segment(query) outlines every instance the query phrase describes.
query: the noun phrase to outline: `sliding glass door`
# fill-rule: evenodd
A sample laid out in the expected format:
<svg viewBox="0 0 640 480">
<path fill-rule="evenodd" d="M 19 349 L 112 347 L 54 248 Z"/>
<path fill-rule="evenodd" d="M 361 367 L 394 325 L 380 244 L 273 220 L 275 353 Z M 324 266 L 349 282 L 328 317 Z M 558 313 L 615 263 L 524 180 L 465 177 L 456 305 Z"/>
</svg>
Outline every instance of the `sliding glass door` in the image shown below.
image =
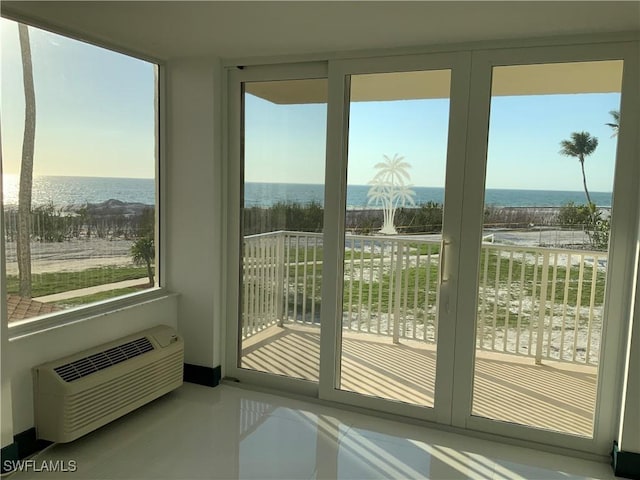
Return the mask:
<svg viewBox="0 0 640 480">
<path fill-rule="evenodd" d="M 620 361 L 625 337 L 623 320 L 629 315 L 637 204 L 637 146 L 631 134 L 638 121 L 624 92 L 639 81 L 634 45 L 616 44 L 494 50 L 337 60 L 312 64 L 234 68 L 229 75 L 229 172 L 228 272 L 227 376 L 248 382 L 427 421 L 585 451 L 605 453 L 613 436 Z"/>
<path fill-rule="evenodd" d="M 328 178 L 345 185 L 331 206 L 339 211 L 338 222 L 326 222 L 326 236 L 336 242 L 325 253 L 325 273 L 329 267 L 338 282 L 326 285 L 323 296 L 329 305 L 323 318 L 326 341 L 323 345 L 322 395 L 338 401 L 431 419 L 448 420 L 453 361 L 451 357 L 455 314 L 459 227 L 466 127 L 463 120 L 468 88 L 469 56 L 431 56 L 336 62 L 330 73 L 330 99 L 346 99 L 329 112 Z M 331 133 L 339 137 L 333 143 Z"/>
<path fill-rule="evenodd" d="M 235 181 L 229 185 L 239 209 L 232 222 L 241 234 L 239 240 L 234 236 L 238 253 L 237 276 L 237 322 L 232 328 L 237 351 L 233 352 L 233 363 L 240 373 L 255 379 L 264 377 L 280 385 L 302 382 L 312 389 L 319 379 L 319 359 L 323 242 L 323 228 L 327 92 L 326 66 L 319 65 L 300 69 L 249 68 L 236 71 L 230 90 L 237 131 L 234 144 L 239 161 L 231 167 L 236 169 Z"/>
<path fill-rule="evenodd" d="M 633 139 L 623 136 L 625 112 L 634 107 L 625 101 L 624 91 L 637 81 L 637 63 L 627 46 L 588 45 L 575 47 L 518 49 L 474 54 L 469 113 L 470 123 L 462 226 L 461 269 L 456 341 L 456 361 L 462 366 L 455 371 L 452 422 L 456 426 L 580 450 L 607 452 L 614 437 L 616 393 L 623 321 L 630 305 L 628 267 L 633 259 L 633 237 L 630 228 L 638 218 L 635 199 Z"/>
</svg>

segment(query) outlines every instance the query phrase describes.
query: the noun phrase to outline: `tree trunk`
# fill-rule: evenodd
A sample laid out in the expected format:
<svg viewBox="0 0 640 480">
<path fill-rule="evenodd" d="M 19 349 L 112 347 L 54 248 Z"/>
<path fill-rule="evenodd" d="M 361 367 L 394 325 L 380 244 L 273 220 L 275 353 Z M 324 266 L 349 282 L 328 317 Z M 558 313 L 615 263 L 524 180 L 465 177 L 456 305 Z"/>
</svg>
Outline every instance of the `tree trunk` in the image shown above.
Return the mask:
<svg viewBox="0 0 640 480">
<path fill-rule="evenodd" d="M 587 187 L 586 178 L 584 167 L 584 157 L 581 155 L 579 159 L 581 167 L 583 180 L 583 184 L 588 204 L 589 211 L 593 214 L 594 213 L 594 209 L 591 200 Z"/>
<path fill-rule="evenodd" d="M 25 96 L 25 123 L 23 139 L 22 157 L 20 173 L 18 204 L 18 220 L 17 255 L 19 274 L 19 296 L 31 298 L 31 261 L 30 238 L 30 222 L 32 191 L 33 163 L 35 140 L 35 127 L 36 113 L 32 63 L 29 35 L 27 25 L 18 24 L 22 63 L 24 92 Z"/>
<path fill-rule="evenodd" d="M 151 263 L 150 261 L 147 261 L 147 266 L 149 282 L 149 286 L 152 287 L 154 286 L 154 276 L 152 268 Z"/>
</svg>

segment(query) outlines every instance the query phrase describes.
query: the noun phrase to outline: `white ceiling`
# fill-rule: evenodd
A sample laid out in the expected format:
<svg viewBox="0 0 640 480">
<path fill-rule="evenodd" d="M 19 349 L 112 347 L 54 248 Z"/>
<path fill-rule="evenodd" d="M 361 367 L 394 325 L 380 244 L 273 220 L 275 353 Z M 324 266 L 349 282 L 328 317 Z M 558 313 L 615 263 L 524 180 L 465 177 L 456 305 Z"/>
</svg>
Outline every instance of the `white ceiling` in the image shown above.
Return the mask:
<svg viewBox="0 0 640 480">
<path fill-rule="evenodd" d="M 640 31 L 640 1 L 591 1 L 509 2 L 459 1 L 437 2 L 418 1 L 300 2 L 232 2 L 202 1 L 198 2 L 112 1 L 95 2 L 85 1 L 3 1 L 1 5 L 3 15 L 28 19 L 37 24 L 66 32 L 93 41 L 161 60 L 177 57 L 211 55 L 224 58 L 247 57 L 287 54 L 302 54 L 377 48 L 407 47 L 473 41 L 594 33 Z"/>
</svg>

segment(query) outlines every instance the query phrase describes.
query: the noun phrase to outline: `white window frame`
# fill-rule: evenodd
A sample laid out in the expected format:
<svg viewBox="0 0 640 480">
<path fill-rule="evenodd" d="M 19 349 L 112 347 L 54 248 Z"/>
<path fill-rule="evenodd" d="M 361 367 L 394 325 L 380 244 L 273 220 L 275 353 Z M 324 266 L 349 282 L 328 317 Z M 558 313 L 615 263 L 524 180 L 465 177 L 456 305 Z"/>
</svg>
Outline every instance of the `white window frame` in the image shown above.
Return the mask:
<svg viewBox="0 0 640 480">
<path fill-rule="evenodd" d="M 80 38 L 76 34 L 53 28 L 45 22 L 38 22 L 2 13 L 2 17 L 25 25 L 54 33 L 76 41 L 91 45 L 153 64 L 155 69 L 155 96 L 154 100 L 155 120 L 155 190 L 156 194 L 155 215 L 155 271 L 156 286 L 137 292 L 48 314 L 9 323 L 8 318 L 3 318 L 2 322 L 7 324 L 8 340 L 11 341 L 75 323 L 107 315 L 168 296 L 169 292 L 164 288 L 166 276 L 163 267 L 165 263 L 165 217 L 164 201 L 166 188 L 165 183 L 165 139 L 166 111 L 163 107 L 166 98 L 165 73 L 164 63 L 157 59 L 124 50 L 118 46 L 93 42 Z M 2 287 L 1 291 L 3 304 L 2 315 L 6 316 L 6 268 L 3 195 L 0 195 L 0 204 L 2 208 L 0 244 Z"/>
</svg>

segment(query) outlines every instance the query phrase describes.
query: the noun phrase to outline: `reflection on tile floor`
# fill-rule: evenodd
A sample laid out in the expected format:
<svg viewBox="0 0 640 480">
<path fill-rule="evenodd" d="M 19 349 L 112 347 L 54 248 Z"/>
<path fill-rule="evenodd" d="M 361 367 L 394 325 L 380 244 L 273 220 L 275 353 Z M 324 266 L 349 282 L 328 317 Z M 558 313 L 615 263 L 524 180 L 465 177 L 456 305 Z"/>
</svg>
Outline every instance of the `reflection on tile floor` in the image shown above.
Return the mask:
<svg viewBox="0 0 640 480">
<path fill-rule="evenodd" d="M 62 478 L 67 479 L 255 479 L 420 478 L 443 479 L 455 478 L 492 479 L 574 479 L 578 478 L 615 479 L 608 465 L 571 458 L 386 420 L 328 407 L 225 385 L 213 389 L 185 383 L 182 388 L 123 418 L 70 444 L 55 445 L 35 458 L 34 465 L 41 468 L 43 463 L 66 465 L 72 460 L 77 463 L 77 471 L 70 473 L 42 472 L 19 472 L 11 476 L 13 480 Z"/>
</svg>

